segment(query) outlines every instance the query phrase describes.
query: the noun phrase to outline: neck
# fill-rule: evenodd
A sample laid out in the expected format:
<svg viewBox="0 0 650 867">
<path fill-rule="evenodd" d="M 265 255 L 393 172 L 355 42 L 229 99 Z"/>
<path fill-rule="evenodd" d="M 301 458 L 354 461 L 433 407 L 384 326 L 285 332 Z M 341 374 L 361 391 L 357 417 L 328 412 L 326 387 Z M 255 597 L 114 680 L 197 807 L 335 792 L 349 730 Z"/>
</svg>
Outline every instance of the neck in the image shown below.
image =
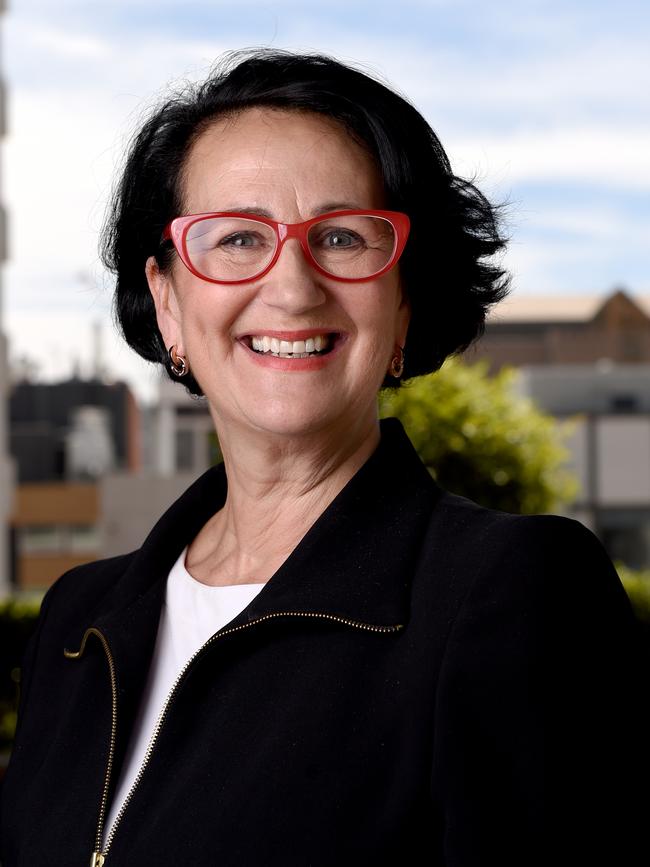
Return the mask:
<svg viewBox="0 0 650 867">
<path fill-rule="evenodd" d="M 373 411 L 351 424 L 347 418 L 320 430 L 297 436 L 235 428 L 214 417 L 228 480 L 227 498 L 223 508 L 209 520 L 190 546 L 186 559 L 187 568 L 195 578 L 209 584 L 248 583 L 268 580 L 296 546 L 311 526 L 374 451 L 380 440 L 379 424 L 374 406 Z"/>
</svg>

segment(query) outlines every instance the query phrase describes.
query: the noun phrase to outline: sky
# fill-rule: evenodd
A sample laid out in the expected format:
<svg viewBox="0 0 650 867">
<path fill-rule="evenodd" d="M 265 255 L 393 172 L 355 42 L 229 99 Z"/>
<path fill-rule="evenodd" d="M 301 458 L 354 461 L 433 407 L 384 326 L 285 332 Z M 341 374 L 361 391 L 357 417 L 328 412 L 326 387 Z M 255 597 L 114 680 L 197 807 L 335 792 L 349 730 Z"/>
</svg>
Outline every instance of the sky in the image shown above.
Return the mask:
<svg viewBox="0 0 650 867">
<path fill-rule="evenodd" d="M 102 365 L 113 378 L 126 379 L 142 401 L 154 400 L 159 371 L 136 356 L 121 340 L 111 320 L 112 279 L 99 262 L 98 241 L 105 212 L 130 137 L 149 110 L 184 80 L 200 81 L 225 51 L 257 46 L 324 52 L 380 78 L 412 101 L 439 135 L 455 173 L 470 179 L 493 201 L 506 203 L 504 227 L 511 241 L 503 263 L 512 272 L 512 294 L 607 294 L 617 286 L 637 294 L 650 294 L 650 39 L 650 5 L 644 0 L 529 0 L 402 0 L 396 2 L 333 0 L 324 3 L 259 0 L 235 3 L 218 0 L 58 0 L 11 0 L 1 22 L 1 63 L 7 94 L 7 127 L 2 148 L 2 198 L 9 220 L 9 258 L 2 268 L 2 317 L 14 368 L 30 366 L 43 381 L 64 378 L 74 370 L 89 375 L 98 346 Z"/>
</svg>

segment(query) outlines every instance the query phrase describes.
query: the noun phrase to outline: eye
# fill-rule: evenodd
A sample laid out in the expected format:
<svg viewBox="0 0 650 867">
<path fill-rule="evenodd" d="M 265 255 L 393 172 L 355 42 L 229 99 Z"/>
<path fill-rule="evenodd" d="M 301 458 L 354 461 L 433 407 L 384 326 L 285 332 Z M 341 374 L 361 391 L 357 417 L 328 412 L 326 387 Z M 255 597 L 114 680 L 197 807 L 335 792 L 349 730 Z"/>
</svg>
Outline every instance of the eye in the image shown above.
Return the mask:
<svg viewBox="0 0 650 867">
<path fill-rule="evenodd" d="M 353 237 L 350 233 L 336 232 L 331 232 L 328 238 L 330 245 L 339 247 L 344 246 L 348 246 L 353 243 L 355 239 Z"/>
<path fill-rule="evenodd" d="M 318 245 L 331 249 L 337 249 L 358 247 L 363 245 L 363 239 L 356 232 L 346 229 L 333 228 L 323 231 L 317 241 Z"/>
<path fill-rule="evenodd" d="M 220 240 L 219 244 L 220 246 L 247 247 L 251 247 L 260 243 L 260 238 L 253 233 L 247 232 L 236 232 Z"/>
</svg>

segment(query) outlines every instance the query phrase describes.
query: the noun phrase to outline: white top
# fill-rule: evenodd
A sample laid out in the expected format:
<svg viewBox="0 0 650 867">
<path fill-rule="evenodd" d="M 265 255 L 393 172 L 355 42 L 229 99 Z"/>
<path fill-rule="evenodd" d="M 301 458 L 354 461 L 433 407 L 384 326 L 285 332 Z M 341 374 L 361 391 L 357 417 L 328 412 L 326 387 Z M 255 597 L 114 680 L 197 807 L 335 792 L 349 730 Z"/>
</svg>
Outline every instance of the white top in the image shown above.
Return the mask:
<svg viewBox="0 0 650 867">
<path fill-rule="evenodd" d="M 215 633 L 241 612 L 260 591 L 264 583 L 212 586 L 201 583 L 192 577 L 185 567 L 186 545 L 169 573 L 152 662 L 116 789 L 104 827 L 104 846 L 110 828 L 138 773 L 160 712 L 177 677 L 191 656 Z"/>
</svg>

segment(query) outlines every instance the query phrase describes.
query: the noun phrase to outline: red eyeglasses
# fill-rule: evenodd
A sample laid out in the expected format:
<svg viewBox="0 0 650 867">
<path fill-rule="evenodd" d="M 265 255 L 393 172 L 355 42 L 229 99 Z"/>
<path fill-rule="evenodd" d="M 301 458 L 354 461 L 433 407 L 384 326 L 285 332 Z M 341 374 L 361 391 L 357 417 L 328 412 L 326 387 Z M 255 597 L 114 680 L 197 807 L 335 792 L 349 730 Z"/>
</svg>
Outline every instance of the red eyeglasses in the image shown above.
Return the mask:
<svg viewBox="0 0 650 867">
<path fill-rule="evenodd" d="M 255 280 L 267 273 L 277 262 L 284 244 L 289 238 L 297 239 L 309 264 L 323 275 L 345 282 L 361 282 L 381 276 L 397 263 L 404 249 L 410 229 L 410 219 L 405 213 L 383 210 L 341 210 L 328 213 L 300 223 L 286 224 L 264 217 L 245 213 L 221 212 L 188 215 L 175 218 L 165 227 L 161 241 L 171 241 L 183 263 L 195 276 L 212 283 L 237 284 Z"/>
</svg>

